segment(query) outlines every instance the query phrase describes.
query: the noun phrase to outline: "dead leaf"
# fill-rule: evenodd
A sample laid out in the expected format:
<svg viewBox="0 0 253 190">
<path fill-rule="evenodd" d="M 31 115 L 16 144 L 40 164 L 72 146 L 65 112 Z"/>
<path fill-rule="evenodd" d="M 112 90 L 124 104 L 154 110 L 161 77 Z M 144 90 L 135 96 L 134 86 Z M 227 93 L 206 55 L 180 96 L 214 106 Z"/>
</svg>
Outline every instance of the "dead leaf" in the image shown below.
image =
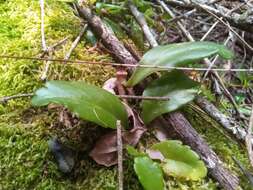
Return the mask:
<svg viewBox="0 0 253 190">
<path fill-rule="evenodd" d="M 90 155 L 97 163 L 108 167 L 117 164 L 117 136 L 116 131 L 113 131 L 101 137 L 97 142 L 95 146 L 91 152 L 90 151 Z M 144 124 L 137 113 L 130 108 L 130 107 L 125 104 L 128 114 L 128 116 L 133 125 L 132 124 L 133 128 L 129 131 L 123 131 L 122 134 L 123 144 L 126 145 L 126 144 L 134 146 L 138 143 L 143 134 L 146 132 L 146 128 Z"/>
</svg>

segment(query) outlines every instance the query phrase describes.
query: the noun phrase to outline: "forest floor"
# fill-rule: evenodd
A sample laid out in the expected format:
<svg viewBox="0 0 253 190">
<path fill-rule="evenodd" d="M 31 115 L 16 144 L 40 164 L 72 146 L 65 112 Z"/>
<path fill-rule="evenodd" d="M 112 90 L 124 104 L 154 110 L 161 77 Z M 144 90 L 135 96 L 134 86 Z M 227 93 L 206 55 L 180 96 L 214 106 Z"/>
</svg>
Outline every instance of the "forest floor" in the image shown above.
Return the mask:
<svg viewBox="0 0 253 190">
<path fill-rule="evenodd" d="M 0 105 L 0 190 L 23 189 L 41 189 L 56 190 L 60 189 L 111 190 L 117 188 L 117 167 L 108 168 L 97 165 L 88 155 L 90 148 L 92 134 L 96 133 L 96 127 L 88 123 L 77 122 L 72 127 L 66 126 L 59 119 L 57 108 L 46 109 L 32 108 L 29 98 L 11 100 L 5 105 Z M 0 0 L 0 54 L 27 56 L 37 56 L 41 53 L 40 8 L 39 1 L 29 0 Z M 232 156 L 236 157 L 247 169 L 249 164 L 246 151 L 241 145 L 226 136 L 218 130 L 219 125 L 206 115 L 199 113 L 190 106 L 183 108 L 191 123 L 220 157 L 227 167 L 240 177 L 242 189 L 250 189 L 239 168 L 233 160 Z M 33 92 L 44 84 L 40 79 L 45 63 L 41 61 L 20 60 L 0 59 L 0 97 Z M 47 43 L 52 45 L 68 36 L 68 40 L 54 54 L 54 58 L 62 58 L 68 51 L 72 42 L 80 31 L 80 20 L 74 16 L 71 8 L 63 2 L 52 0 L 47 0 L 45 6 L 45 32 Z M 100 86 L 113 75 L 114 69 L 108 66 L 72 64 L 52 63 L 48 73 L 48 80 L 83 80 L 88 83 Z M 75 170 L 69 175 L 65 175 L 60 172 L 54 159 L 48 148 L 47 140 L 57 135 L 64 142 L 70 145 L 79 151 L 78 158 L 79 162 L 75 165 Z M 107 54 L 93 48 L 83 37 L 80 43 L 75 50 L 71 58 L 90 61 L 110 61 L 113 59 Z M 167 180 L 171 189 L 179 190 L 191 189 L 202 190 L 217 189 L 217 183 L 208 177 L 198 182 L 189 182 L 172 179 Z M 126 189 L 133 190 L 142 189 L 133 171 L 131 161 L 125 161 L 124 165 Z"/>
</svg>

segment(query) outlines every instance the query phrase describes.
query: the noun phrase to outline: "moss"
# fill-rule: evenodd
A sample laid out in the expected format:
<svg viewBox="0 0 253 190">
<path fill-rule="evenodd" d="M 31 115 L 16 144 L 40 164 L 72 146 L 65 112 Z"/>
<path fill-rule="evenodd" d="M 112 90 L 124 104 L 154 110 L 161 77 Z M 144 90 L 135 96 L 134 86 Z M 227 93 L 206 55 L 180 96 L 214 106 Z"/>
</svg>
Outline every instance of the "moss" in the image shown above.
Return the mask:
<svg viewBox="0 0 253 190">
<path fill-rule="evenodd" d="M 83 189 L 86 184 L 88 189 L 92 189 L 96 186 L 100 189 L 104 187 L 111 187 L 115 186 L 115 169 L 98 168 L 92 161 L 86 158 L 86 162 L 85 167 L 81 167 L 77 171 L 85 170 L 86 174 L 83 180 L 69 176 L 64 176 L 59 172 L 52 156 L 48 150 L 47 141 L 51 136 L 58 135 L 64 137 L 65 130 L 56 130 L 54 125 L 57 119 L 56 115 L 47 110 L 37 110 L 29 109 L 30 105 L 29 99 L 10 100 L 7 105 L 0 105 L 0 149 L 1 153 L 0 158 L 1 165 L 0 172 L 0 189 Z M 0 6 L 0 50 L 1 54 L 20 56 L 37 56 L 41 53 L 40 28 L 40 12 L 39 1 L 31 1 L 12 0 L 10 1 L 1 1 Z M 44 66 L 44 62 L 21 60 L 1 59 L 0 64 L 0 97 L 22 93 L 32 92 L 43 84 L 39 79 Z M 55 58 L 63 58 L 80 30 L 80 23 L 79 19 L 75 18 L 68 6 L 58 1 L 46 1 L 45 10 L 46 14 L 45 23 L 46 39 L 49 46 L 68 36 L 69 40 L 59 50 L 55 52 Z M 92 84 L 100 85 L 111 76 L 113 69 L 110 67 L 103 67 L 96 65 L 91 66 L 87 65 L 67 65 L 52 63 L 48 75 L 48 79 L 75 80 L 84 80 Z M 94 50 L 90 52 L 88 48 L 84 48 L 85 42 L 83 38 L 82 41 L 78 46 L 73 53 L 73 57 L 84 60 L 91 61 L 107 61 L 111 59 L 107 54 L 99 54 Z M 101 176 L 98 181 L 91 180 L 97 176 Z"/>
<path fill-rule="evenodd" d="M 10 116 L 2 115 L 0 126 L 0 152 L 1 150 L 0 160 L 1 164 L 0 169 L 0 189 L 44 189 L 46 183 L 48 184 L 47 188 L 54 189 L 61 189 L 65 187 L 68 187 L 72 184 L 61 178 L 61 174 L 59 173 L 55 164 L 52 160 L 52 156 L 49 153 L 46 139 L 42 138 L 44 129 L 40 129 L 44 126 L 36 125 L 36 122 L 32 123 L 23 123 L 17 120 L 16 115 Z M 8 123 L 4 123 L 3 119 L 13 119 L 13 121 Z"/>
</svg>

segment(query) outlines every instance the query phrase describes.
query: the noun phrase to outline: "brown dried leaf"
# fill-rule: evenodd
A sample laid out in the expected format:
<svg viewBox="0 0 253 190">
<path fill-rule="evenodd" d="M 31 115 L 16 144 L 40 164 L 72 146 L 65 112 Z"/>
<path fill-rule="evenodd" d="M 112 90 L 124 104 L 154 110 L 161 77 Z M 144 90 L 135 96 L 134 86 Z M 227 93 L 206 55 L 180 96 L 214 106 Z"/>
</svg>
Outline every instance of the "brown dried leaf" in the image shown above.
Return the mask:
<svg viewBox="0 0 253 190">
<path fill-rule="evenodd" d="M 90 155 L 97 163 L 108 167 L 117 164 L 117 136 L 116 131 L 113 131 L 101 137 L 97 142 L 95 146 L 91 152 L 90 151 Z M 138 143 L 141 137 L 146 130 L 146 129 L 142 121 L 137 113 L 132 110 L 129 106 L 125 105 L 128 113 L 129 119 L 131 120 L 133 124 L 133 128 L 129 131 L 124 131 L 122 132 L 123 144 L 126 145 L 126 144 L 134 146 Z"/>
</svg>

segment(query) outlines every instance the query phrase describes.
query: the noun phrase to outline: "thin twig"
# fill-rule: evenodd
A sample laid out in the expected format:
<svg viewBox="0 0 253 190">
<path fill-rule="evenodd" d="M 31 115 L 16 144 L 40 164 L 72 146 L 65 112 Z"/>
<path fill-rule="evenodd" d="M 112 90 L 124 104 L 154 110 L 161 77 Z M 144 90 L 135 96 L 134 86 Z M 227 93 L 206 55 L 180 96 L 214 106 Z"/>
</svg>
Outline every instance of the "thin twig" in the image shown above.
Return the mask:
<svg viewBox="0 0 253 190">
<path fill-rule="evenodd" d="M 87 24 L 85 24 L 81 29 L 81 30 L 79 34 L 72 44 L 70 49 L 68 53 L 66 55 L 64 59 L 67 60 L 69 59 L 72 53 L 77 46 L 79 42 L 84 34 L 87 28 Z"/>
<path fill-rule="evenodd" d="M 168 21 L 167 23 L 169 23 L 181 20 L 181 19 L 186 18 L 190 16 L 197 11 L 195 10 L 197 9 L 192 9 L 194 10 L 191 10 L 181 15 L 176 17 L 169 20 Z"/>
<path fill-rule="evenodd" d="M 145 19 L 144 15 L 140 12 L 138 10 L 134 4 L 133 4 L 132 0 L 128 0 L 128 5 L 132 13 L 137 21 L 141 27 L 149 43 L 152 47 L 158 46 L 158 44 L 155 38 L 154 37 L 154 36 L 150 30 Z"/>
<path fill-rule="evenodd" d="M 58 47 L 64 45 L 67 41 L 69 38 L 70 37 L 65 37 L 65 38 L 57 42 L 51 46 L 49 46 L 47 52 L 43 51 L 43 53 L 39 56 L 43 58 L 44 56 L 48 54 L 48 52 L 52 52 L 56 50 L 57 50 Z"/>
<path fill-rule="evenodd" d="M 167 101 L 171 99 L 168 97 L 151 96 L 142 96 L 126 95 L 115 95 L 121 99 L 131 99 L 142 100 L 146 100 L 163 101 Z M 25 94 L 19 94 L 11 96 L 7 96 L 0 98 L 0 103 L 6 103 L 10 100 L 19 98 L 30 97 L 36 95 L 33 93 L 29 93 Z"/>
<path fill-rule="evenodd" d="M 47 77 L 47 74 L 49 70 L 49 66 L 51 65 L 52 61 L 49 60 L 45 62 L 45 66 L 43 71 L 41 75 L 41 78 L 39 78 L 43 81 L 45 81 Z M 52 59 L 52 56 L 53 52 L 48 52 L 49 54 L 49 59 Z"/>
<path fill-rule="evenodd" d="M 193 42 L 195 41 L 191 35 L 186 29 L 180 21 L 178 21 L 176 22 L 179 27 L 184 34 L 188 39 L 188 40 Z M 173 18 L 171 19 L 176 18 L 175 14 L 173 13 L 163 1 L 159 0 L 156 1 L 164 8 L 164 10 Z"/>
<path fill-rule="evenodd" d="M 45 32 L 44 21 L 45 12 L 44 11 L 44 0 L 40 0 L 41 16 L 41 36 L 42 44 L 42 48 L 44 52 L 47 52 L 47 48 L 45 36 Z"/>
<path fill-rule="evenodd" d="M 123 151 L 122 134 L 122 129 L 120 120 L 117 120 L 117 141 L 118 163 L 118 188 L 119 190 L 123 190 Z"/>
<path fill-rule="evenodd" d="M 116 95 L 120 98 L 125 99 L 129 99 L 144 100 L 152 100 L 163 101 L 167 101 L 171 99 L 168 97 L 151 96 L 142 96 L 126 95 Z"/>
<path fill-rule="evenodd" d="M 8 96 L 0 98 L 0 103 L 3 104 L 4 104 L 13 99 L 22 98 L 26 97 L 30 97 L 34 95 L 33 93 L 29 93 L 25 94 L 21 94 L 10 96 Z"/>
<path fill-rule="evenodd" d="M 214 65 L 219 57 L 219 55 L 216 55 L 212 62 L 211 63 L 208 67 L 208 69 L 205 73 L 202 79 L 202 82 L 205 81 L 205 80 L 209 73 L 212 69 Z M 225 46 L 229 41 L 231 38 L 230 34 L 224 43 Z"/>
<path fill-rule="evenodd" d="M 63 63 L 66 62 L 70 64 L 86 64 L 97 65 L 114 66 L 138 68 L 152 68 L 164 70 L 169 70 L 173 69 L 177 70 L 196 71 L 200 71 L 205 72 L 203 71 L 208 71 L 208 68 L 203 68 L 193 67 L 195 68 L 187 67 L 177 67 L 167 66 L 147 65 L 143 65 L 137 64 L 139 65 L 131 64 L 124 64 L 112 62 L 104 62 L 90 61 L 78 60 L 74 60 L 54 59 L 46 58 L 32 57 L 18 56 L 0 55 L 0 58 L 5 59 L 30 60 L 43 61 L 47 61 Z M 212 71 L 223 72 L 253 72 L 253 68 L 247 69 L 234 69 L 226 68 L 228 69 L 222 68 L 214 68 L 210 70 Z"/>
<path fill-rule="evenodd" d="M 252 169 L 253 167 L 253 155 L 252 144 L 251 140 L 252 138 L 253 122 L 253 104 L 252 106 L 252 111 L 250 119 L 248 128 L 247 133 L 245 140 L 246 145 L 248 153 L 248 155 Z"/>
</svg>

